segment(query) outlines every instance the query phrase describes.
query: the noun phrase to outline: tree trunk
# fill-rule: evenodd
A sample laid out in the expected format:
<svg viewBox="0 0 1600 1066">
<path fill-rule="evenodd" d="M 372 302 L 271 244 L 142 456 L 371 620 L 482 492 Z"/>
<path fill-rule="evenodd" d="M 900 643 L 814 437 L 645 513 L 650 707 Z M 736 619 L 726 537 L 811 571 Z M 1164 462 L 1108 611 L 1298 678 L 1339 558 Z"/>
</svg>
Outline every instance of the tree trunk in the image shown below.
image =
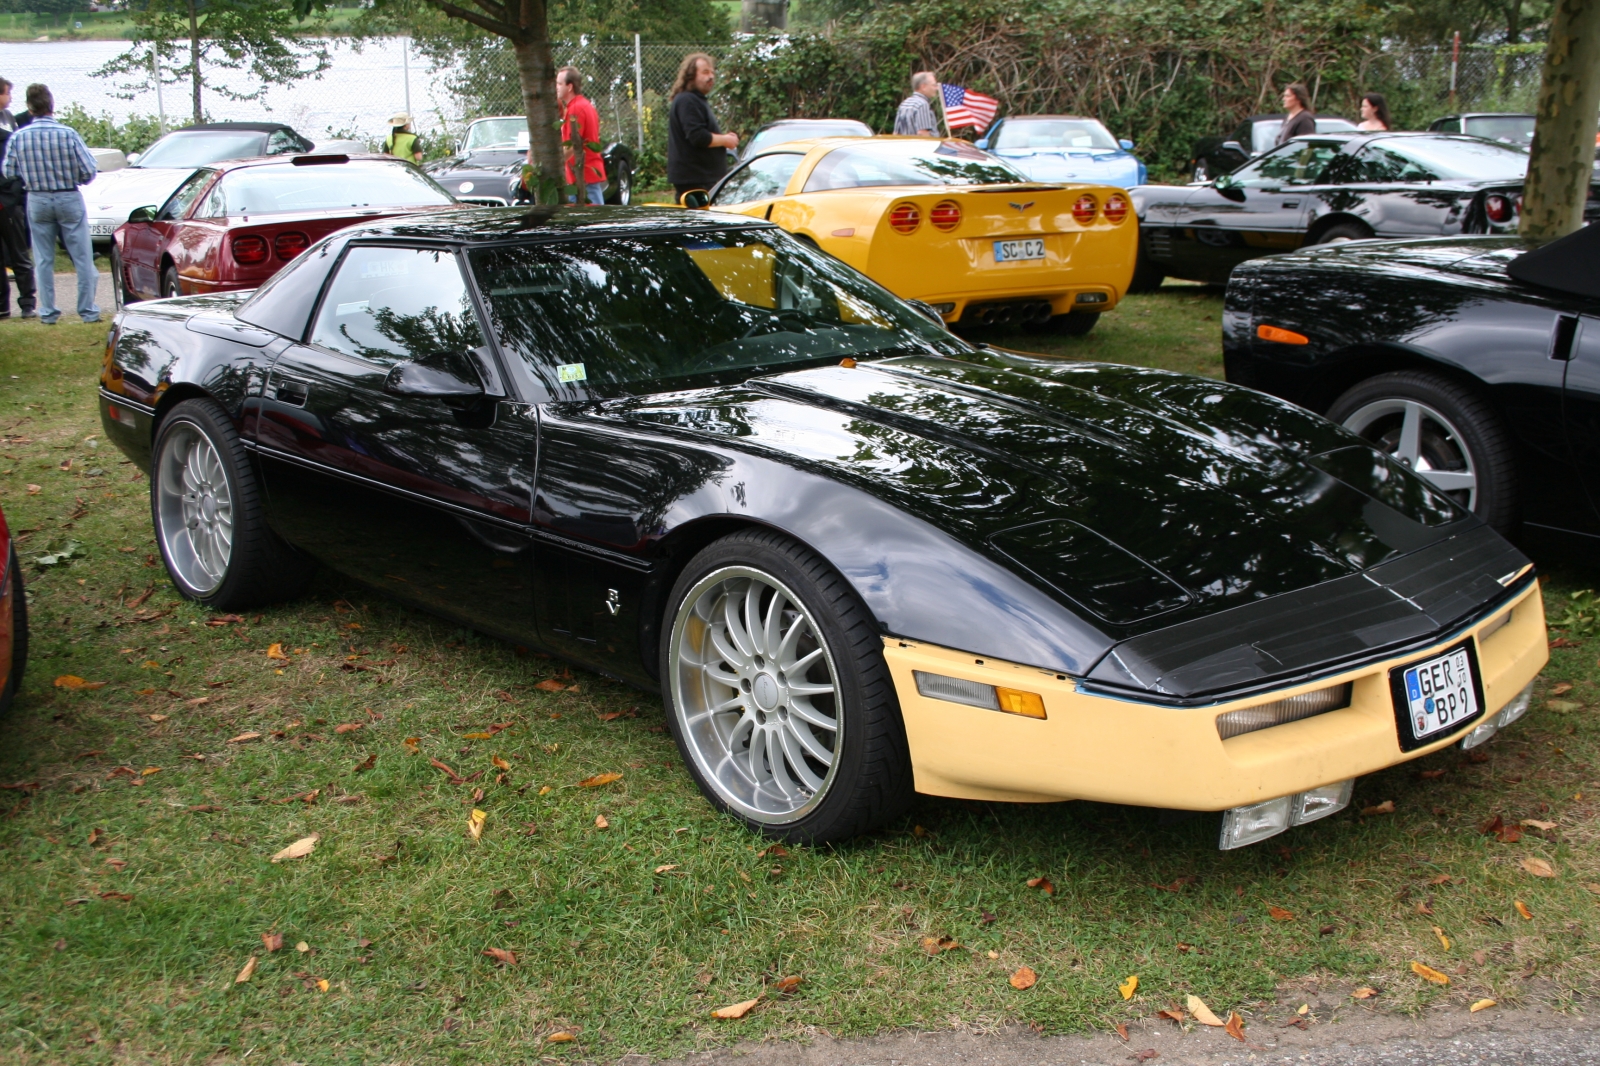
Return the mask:
<svg viewBox="0 0 1600 1066">
<path fill-rule="evenodd" d="M 518 34 L 513 41 L 530 137 L 530 148 L 534 173 L 529 184 L 542 203 L 546 198 L 541 189 L 564 188 L 564 172 L 558 127 L 560 115 L 555 96 L 555 68 L 550 46 L 544 0 L 520 0 Z M 557 204 L 563 198 L 557 193 Z"/>
<path fill-rule="evenodd" d="M 201 93 L 201 77 L 199 32 L 197 14 L 197 0 L 188 0 L 190 34 L 193 110 L 193 120 L 197 125 L 203 121 L 203 115 Z"/>
<path fill-rule="evenodd" d="M 1551 18 L 1548 46 L 1537 107 L 1536 127 L 1522 205 L 1520 234 L 1533 241 L 1549 241 L 1576 230 L 1583 224 L 1583 213 L 1592 182 L 1597 123 L 1600 106 L 1600 4 L 1590 0 L 1556 0 Z"/>
</svg>

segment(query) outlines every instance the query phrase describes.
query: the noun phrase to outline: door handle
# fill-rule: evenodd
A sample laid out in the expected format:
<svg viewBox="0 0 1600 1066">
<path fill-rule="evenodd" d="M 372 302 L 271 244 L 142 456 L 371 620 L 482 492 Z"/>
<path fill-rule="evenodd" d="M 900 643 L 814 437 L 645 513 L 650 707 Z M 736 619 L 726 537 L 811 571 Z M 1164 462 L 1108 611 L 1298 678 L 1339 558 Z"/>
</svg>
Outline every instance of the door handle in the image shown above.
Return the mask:
<svg viewBox="0 0 1600 1066">
<path fill-rule="evenodd" d="M 1282 204 L 1284 209 L 1294 209 L 1299 207 L 1299 201 L 1286 201 Z"/>
<path fill-rule="evenodd" d="M 295 406 L 304 406 L 308 400 L 309 388 L 308 383 L 287 379 L 280 379 L 275 385 L 275 398 L 281 402 Z"/>
</svg>

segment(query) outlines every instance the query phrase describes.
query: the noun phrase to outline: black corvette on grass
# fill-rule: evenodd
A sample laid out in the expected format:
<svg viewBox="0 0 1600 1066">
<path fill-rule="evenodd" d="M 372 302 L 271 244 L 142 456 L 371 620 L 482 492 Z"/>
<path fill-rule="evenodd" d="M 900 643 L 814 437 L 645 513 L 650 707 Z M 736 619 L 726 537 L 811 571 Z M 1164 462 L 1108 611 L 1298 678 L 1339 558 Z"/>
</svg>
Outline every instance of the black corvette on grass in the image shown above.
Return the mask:
<svg viewBox="0 0 1600 1066">
<path fill-rule="evenodd" d="M 1600 539 L 1600 226 L 1591 225 L 1534 251 L 1518 237 L 1466 237 L 1398 242 L 1361 242 L 1256 260 L 1236 269 L 1227 288 L 1223 335 L 1227 379 L 1288 399 L 1342 423 L 1509 536 L 1528 528 Z"/>
<path fill-rule="evenodd" d="M 1517 233 L 1522 186 L 1529 159 L 1527 148 L 1454 133 L 1320 133 L 1297 138 L 1212 181 L 1182 186 L 1145 185 L 1129 190 L 1140 222 L 1139 258 L 1132 291 L 1150 291 L 1168 277 L 1221 284 L 1239 263 L 1312 245 L 1363 239 Z M 1585 213 L 1589 222 L 1600 220 L 1600 179 L 1598 175 Z"/>
<path fill-rule="evenodd" d="M 970 345 L 848 266 L 759 220 L 666 208 L 451 212 L 360 224 L 315 245 L 256 293 L 141 302 L 115 318 L 99 395 L 106 434 L 150 473 L 152 518 L 166 566 L 182 594 L 222 610 L 297 595 L 318 561 L 422 608 L 662 693 L 671 730 L 704 794 L 750 826 L 785 840 L 831 840 L 862 832 L 901 812 L 912 793 L 1027 802 L 1077 798 L 1224 813 L 1221 846 L 1240 847 L 1347 805 L 1353 778 L 1453 744 L 1477 744 L 1522 712 L 1546 653 L 1542 604 L 1530 562 L 1488 526 L 1356 436 L 1289 403 L 1223 383 L 1139 368 L 1066 362 Z"/>
</svg>

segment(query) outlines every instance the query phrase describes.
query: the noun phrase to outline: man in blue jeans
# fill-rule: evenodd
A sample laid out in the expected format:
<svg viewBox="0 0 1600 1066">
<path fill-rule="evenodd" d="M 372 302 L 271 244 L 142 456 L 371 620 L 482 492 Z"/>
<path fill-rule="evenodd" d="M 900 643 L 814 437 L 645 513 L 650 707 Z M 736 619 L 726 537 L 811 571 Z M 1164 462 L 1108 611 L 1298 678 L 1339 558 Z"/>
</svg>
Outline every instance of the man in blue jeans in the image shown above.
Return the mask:
<svg viewBox="0 0 1600 1066">
<path fill-rule="evenodd" d="M 78 187 L 92 181 L 98 171 L 92 155 L 76 131 L 53 120 L 53 98 L 46 85 L 30 84 L 25 95 L 33 121 L 10 137 L 0 169 L 0 178 L 20 178 L 27 192 L 27 206 L 38 294 L 38 312 L 41 323 L 54 326 L 61 313 L 55 302 L 53 262 L 58 233 L 73 263 L 78 280 L 78 313 L 85 323 L 99 321 L 100 310 L 95 301 L 99 275 L 94 265 L 84 200 Z"/>
</svg>

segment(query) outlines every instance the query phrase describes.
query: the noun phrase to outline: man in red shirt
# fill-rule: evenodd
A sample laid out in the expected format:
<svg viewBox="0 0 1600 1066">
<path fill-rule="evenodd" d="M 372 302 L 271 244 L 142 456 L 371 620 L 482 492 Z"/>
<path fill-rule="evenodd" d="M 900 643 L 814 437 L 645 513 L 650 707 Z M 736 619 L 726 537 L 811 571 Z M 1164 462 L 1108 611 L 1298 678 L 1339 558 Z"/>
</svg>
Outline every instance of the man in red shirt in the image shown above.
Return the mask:
<svg viewBox="0 0 1600 1066">
<path fill-rule="evenodd" d="M 575 151 L 567 142 L 572 138 L 575 124 L 578 138 L 583 142 L 583 184 L 588 204 L 603 204 L 607 177 L 602 155 L 587 145 L 599 143 L 600 127 L 598 114 L 592 103 L 581 94 L 582 75 L 573 67 L 567 66 L 558 70 L 556 82 L 556 97 L 563 109 L 562 137 L 566 171 L 566 181 L 569 186 L 576 183 L 574 168 Z M 577 196 L 569 196 L 569 202 L 574 202 Z"/>
</svg>

